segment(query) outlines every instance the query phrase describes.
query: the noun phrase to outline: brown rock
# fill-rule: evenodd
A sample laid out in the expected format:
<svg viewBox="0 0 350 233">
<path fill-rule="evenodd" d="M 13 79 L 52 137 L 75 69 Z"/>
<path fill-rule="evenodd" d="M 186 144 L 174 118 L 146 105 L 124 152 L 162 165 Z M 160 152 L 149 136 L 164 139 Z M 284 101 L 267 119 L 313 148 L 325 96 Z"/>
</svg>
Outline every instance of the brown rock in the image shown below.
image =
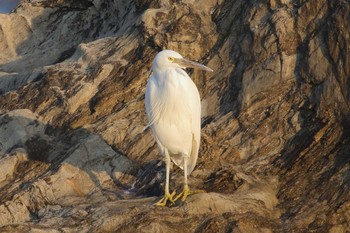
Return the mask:
<svg viewBox="0 0 350 233">
<path fill-rule="evenodd" d="M 349 135 L 350 96 L 349 85 L 350 3 L 343 0 L 315 0 L 301 1 L 271 0 L 266 2 L 252 1 L 209 0 L 159 1 L 148 0 L 126 1 L 86 1 L 52 0 L 48 1 L 24 1 L 11 15 L 0 14 L 0 104 L 1 108 L 0 125 L 0 218 L 0 232 L 56 232 L 58 228 L 67 232 L 346 232 L 349 228 L 349 185 L 350 163 L 348 153 L 350 148 Z M 201 93 L 203 113 L 202 139 L 198 163 L 189 180 L 191 187 L 206 190 L 171 208 L 159 208 L 152 205 L 163 191 L 165 171 L 157 148 L 149 131 L 145 130 L 144 90 L 152 61 L 156 53 L 165 48 L 176 50 L 185 57 L 200 61 L 214 69 L 213 73 L 194 72 L 189 70 Z M 180 191 L 183 171 L 173 168 L 171 186 Z"/>
</svg>

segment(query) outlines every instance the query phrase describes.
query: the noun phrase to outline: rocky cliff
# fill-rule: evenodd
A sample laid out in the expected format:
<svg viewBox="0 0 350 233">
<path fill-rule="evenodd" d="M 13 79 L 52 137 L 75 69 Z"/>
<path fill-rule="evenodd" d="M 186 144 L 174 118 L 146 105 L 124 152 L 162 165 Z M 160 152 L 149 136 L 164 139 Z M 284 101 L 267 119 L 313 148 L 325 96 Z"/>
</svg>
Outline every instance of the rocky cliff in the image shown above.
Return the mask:
<svg viewBox="0 0 350 233">
<path fill-rule="evenodd" d="M 350 23 L 350 2 L 346 0 L 272 0 L 268 1 L 242 0 L 136 0 L 132 1 L 116 0 L 25 0 L 9 15 L 0 14 L 0 143 L 0 232 L 347 232 L 350 228 L 350 104 Z M 187 58 L 199 61 L 214 69 L 213 73 L 188 70 L 198 86 L 202 100 L 202 137 L 199 160 L 189 179 L 191 187 L 207 191 L 189 197 L 187 202 L 164 208 L 153 206 L 163 192 L 165 169 L 152 135 L 145 127 L 144 92 L 152 61 L 156 53 L 165 48 L 176 50 Z M 181 190 L 182 171 L 174 166 L 172 170 L 171 187 Z"/>
</svg>

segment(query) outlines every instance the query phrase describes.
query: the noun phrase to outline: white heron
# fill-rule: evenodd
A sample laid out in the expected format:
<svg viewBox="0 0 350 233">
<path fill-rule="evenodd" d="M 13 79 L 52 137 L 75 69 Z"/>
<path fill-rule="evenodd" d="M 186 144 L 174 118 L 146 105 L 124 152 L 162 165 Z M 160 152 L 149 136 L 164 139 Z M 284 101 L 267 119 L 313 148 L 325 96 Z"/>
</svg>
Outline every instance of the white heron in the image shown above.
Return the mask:
<svg viewBox="0 0 350 233">
<path fill-rule="evenodd" d="M 145 98 L 145 104 L 147 116 L 149 121 L 148 126 L 152 129 L 153 135 L 158 145 L 166 163 L 166 176 L 165 195 L 156 205 L 165 206 L 168 201 L 173 203 L 182 196 L 183 202 L 191 193 L 187 181 L 187 177 L 193 170 L 196 164 L 198 153 L 200 140 L 201 120 L 201 106 L 199 93 L 197 87 L 188 75 L 183 69 L 187 67 L 209 71 L 213 70 L 201 64 L 185 59 L 177 52 L 170 50 L 163 50 L 156 55 L 151 69 L 152 73 L 147 83 Z M 171 160 L 184 171 L 184 184 L 183 191 L 175 197 L 175 191 L 170 194 L 169 187 L 169 177 Z"/>
</svg>

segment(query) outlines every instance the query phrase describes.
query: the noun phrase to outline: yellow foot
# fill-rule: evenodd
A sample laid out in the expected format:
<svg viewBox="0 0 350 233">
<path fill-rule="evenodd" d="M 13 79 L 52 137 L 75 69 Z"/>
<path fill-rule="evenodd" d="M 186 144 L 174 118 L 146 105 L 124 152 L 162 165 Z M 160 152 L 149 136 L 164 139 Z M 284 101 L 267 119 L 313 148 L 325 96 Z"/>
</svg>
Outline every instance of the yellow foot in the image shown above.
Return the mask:
<svg viewBox="0 0 350 233">
<path fill-rule="evenodd" d="M 164 197 L 162 199 L 155 203 L 155 205 L 160 206 L 166 206 L 168 201 L 172 204 L 171 205 L 175 204 L 175 200 L 173 199 L 176 193 L 176 191 L 173 191 L 172 194 L 168 193 L 165 193 Z"/>
<path fill-rule="evenodd" d="M 176 202 L 180 197 L 182 201 L 185 201 L 187 197 L 187 196 L 192 195 L 198 193 L 202 193 L 206 191 L 200 190 L 190 190 L 188 186 L 185 186 L 182 192 L 176 196 L 174 200 Z"/>
</svg>

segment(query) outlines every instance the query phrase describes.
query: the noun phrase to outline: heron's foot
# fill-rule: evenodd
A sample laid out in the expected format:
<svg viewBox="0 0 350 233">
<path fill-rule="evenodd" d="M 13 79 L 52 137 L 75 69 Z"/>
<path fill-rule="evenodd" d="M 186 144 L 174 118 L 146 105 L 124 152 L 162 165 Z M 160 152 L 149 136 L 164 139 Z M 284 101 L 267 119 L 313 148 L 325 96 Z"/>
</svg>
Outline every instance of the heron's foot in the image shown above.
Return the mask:
<svg viewBox="0 0 350 233">
<path fill-rule="evenodd" d="M 205 193 L 205 191 L 203 190 L 190 190 L 188 186 L 185 186 L 182 192 L 176 196 L 174 200 L 176 202 L 180 197 L 182 201 L 185 201 L 188 196 L 191 195 L 199 193 Z"/>
<path fill-rule="evenodd" d="M 169 201 L 171 206 L 175 204 L 175 200 L 173 199 L 176 193 L 176 191 L 174 191 L 170 194 L 169 192 L 166 192 L 163 198 L 157 202 L 156 201 L 155 205 L 160 206 L 166 206 Z"/>
</svg>

